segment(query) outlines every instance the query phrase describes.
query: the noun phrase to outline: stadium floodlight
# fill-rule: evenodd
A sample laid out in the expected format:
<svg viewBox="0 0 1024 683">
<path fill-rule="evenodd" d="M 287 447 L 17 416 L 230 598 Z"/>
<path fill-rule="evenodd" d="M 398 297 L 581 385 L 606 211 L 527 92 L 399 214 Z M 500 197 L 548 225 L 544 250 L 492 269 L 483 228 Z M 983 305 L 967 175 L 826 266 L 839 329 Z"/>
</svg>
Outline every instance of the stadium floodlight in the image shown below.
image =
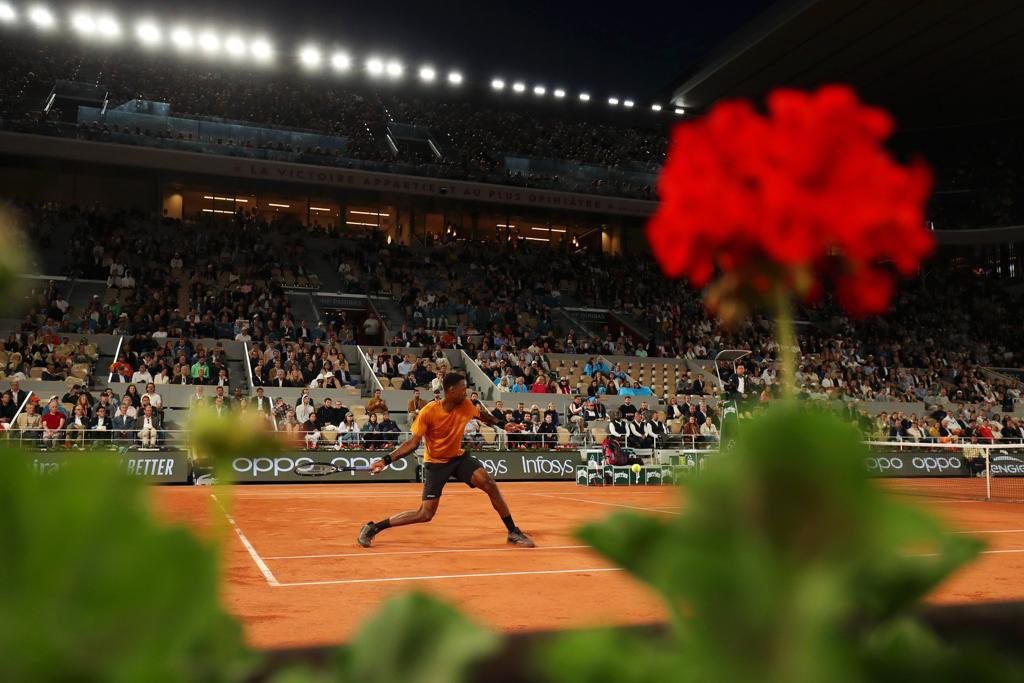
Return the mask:
<svg viewBox="0 0 1024 683">
<path fill-rule="evenodd" d="M 229 55 L 235 58 L 240 58 L 244 56 L 246 52 L 246 45 L 242 37 L 235 35 L 231 35 L 225 39 L 224 44 L 225 49 Z"/>
<path fill-rule="evenodd" d="M 436 77 L 436 71 L 433 67 L 429 66 L 424 66 L 419 69 L 419 78 L 423 81 L 429 83 L 435 81 Z"/>
<path fill-rule="evenodd" d="M 322 59 L 321 51 L 315 45 L 307 45 L 300 49 L 299 54 L 300 61 L 306 68 L 316 68 L 320 66 Z"/>
<path fill-rule="evenodd" d="M 608 98 L 608 104 L 612 106 L 618 106 L 620 102 L 618 98 L 616 97 L 612 97 Z"/>
<path fill-rule="evenodd" d="M 491 81 L 491 88 L 497 91 L 503 91 L 506 85 L 504 80 L 500 78 L 496 78 Z"/>
<path fill-rule="evenodd" d="M 107 14 L 99 17 L 96 21 L 96 25 L 97 31 L 102 38 L 110 40 L 118 39 L 121 34 L 121 29 L 120 24 L 116 18 L 111 15 Z"/>
<path fill-rule="evenodd" d="M 331 58 L 331 64 L 335 71 L 344 72 L 350 70 L 352 62 L 351 58 L 346 52 L 335 52 Z"/>
<path fill-rule="evenodd" d="M 448 74 L 448 82 L 452 85 L 460 85 L 463 81 L 463 75 L 457 71 L 453 71 Z"/>
<path fill-rule="evenodd" d="M 54 16 L 50 10 L 44 6 L 36 5 L 31 8 L 28 13 L 29 20 L 39 29 L 44 30 L 49 30 L 54 28 L 56 22 Z"/>
<path fill-rule="evenodd" d="M 383 74 L 385 69 L 384 63 L 382 59 L 375 57 L 371 57 L 366 62 L 366 69 L 371 76 L 379 76 Z"/>
<path fill-rule="evenodd" d="M 561 88 L 556 88 L 553 92 L 554 97 L 560 99 L 566 97 L 566 91 Z"/>
<path fill-rule="evenodd" d="M 662 109 L 662 105 L 656 103 L 651 105 L 651 110 L 655 112 L 660 112 Z"/>
<path fill-rule="evenodd" d="M 623 101 L 623 106 L 629 108 L 635 107 L 634 106 L 635 102 L 632 100 L 627 99 Z"/>
<path fill-rule="evenodd" d="M 686 113 L 684 108 L 678 107 L 674 110 L 675 115 L 680 115 L 680 116 L 685 114 Z"/>
<path fill-rule="evenodd" d="M 512 87 L 514 92 L 521 94 L 521 93 L 525 92 L 526 88 L 525 84 L 521 82 L 515 82 Z"/>
<path fill-rule="evenodd" d="M 74 13 L 71 18 L 72 28 L 78 33 L 84 36 L 93 36 L 96 32 L 96 24 L 91 15 L 85 12 L 78 11 Z"/>
<path fill-rule="evenodd" d="M 205 31 L 198 36 L 198 42 L 202 51 L 207 54 L 214 54 L 220 51 L 220 40 L 217 35 L 209 31 Z"/>
<path fill-rule="evenodd" d="M 269 41 L 264 38 L 258 38 L 250 43 L 250 50 L 253 56 L 257 61 L 265 63 L 270 61 L 273 56 L 273 49 Z"/>
<path fill-rule="evenodd" d="M 386 66 L 386 71 L 388 76 L 394 79 L 400 78 L 403 75 L 404 67 L 400 61 L 396 60 L 389 60 Z"/>
<path fill-rule="evenodd" d="M 578 97 L 580 101 L 585 102 L 589 102 L 591 98 L 589 94 L 585 92 L 581 92 Z"/>
<path fill-rule="evenodd" d="M 136 28 L 136 34 L 140 42 L 146 46 L 154 46 L 159 44 L 162 40 L 160 29 L 152 21 L 143 21 L 138 24 Z"/>
<path fill-rule="evenodd" d="M 0 22 L 7 23 L 14 23 L 18 19 L 17 11 L 10 4 L 4 3 L 0 3 Z"/>
<path fill-rule="evenodd" d="M 543 96 L 546 92 L 546 87 L 542 85 L 538 85 L 533 88 L 533 93 L 538 96 Z"/>
<path fill-rule="evenodd" d="M 193 47 L 194 43 L 193 35 L 189 29 L 185 27 L 177 27 L 170 34 L 171 40 L 179 50 L 187 50 Z"/>
</svg>

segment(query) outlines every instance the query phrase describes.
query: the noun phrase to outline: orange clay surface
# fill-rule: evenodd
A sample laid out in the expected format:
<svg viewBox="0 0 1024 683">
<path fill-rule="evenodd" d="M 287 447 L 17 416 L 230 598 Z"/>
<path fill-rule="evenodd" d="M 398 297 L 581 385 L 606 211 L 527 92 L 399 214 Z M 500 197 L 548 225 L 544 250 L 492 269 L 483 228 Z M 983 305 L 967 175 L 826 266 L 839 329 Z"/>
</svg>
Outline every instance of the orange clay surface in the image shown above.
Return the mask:
<svg viewBox="0 0 1024 683">
<path fill-rule="evenodd" d="M 361 549 L 354 540 L 361 525 L 419 505 L 421 486 L 416 484 L 365 484 L 209 487 L 153 487 L 156 508 L 160 518 L 192 527 L 204 535 L 225 538 L 224 599 L 227 608 L 243 622 L 249 642 L 258 647 L 276 648 L 331 644 L 344 641 L 390 596 L 413 589 L 428 592 L 453 603 L 481 623 L 503 631 L 541 630 L 612 624 L 641 624 L 661 621 L 665 615 L 653 593 L 573 538 L 572 529 L 620 509 L 661 516 L 679 515 L 683 504 L 677 487 L 581 487 L 571 482 L 504 482 L 500 484 L 516 521 L 539 544 L 535 550 L 507 546 L 504 528 L 483 493 L 453 482 L 446 487 L 438 513 L 431 523 L 387 530 L 378 535 L 372 549 Z M 1024 505 L 924 498 L 914 500 L 934 511 L 955 530 L 974 532 L 988 543 L 986 554 L 942 585 L 930 599 L 942 603 L 1024 600 Z"/>
</svg>

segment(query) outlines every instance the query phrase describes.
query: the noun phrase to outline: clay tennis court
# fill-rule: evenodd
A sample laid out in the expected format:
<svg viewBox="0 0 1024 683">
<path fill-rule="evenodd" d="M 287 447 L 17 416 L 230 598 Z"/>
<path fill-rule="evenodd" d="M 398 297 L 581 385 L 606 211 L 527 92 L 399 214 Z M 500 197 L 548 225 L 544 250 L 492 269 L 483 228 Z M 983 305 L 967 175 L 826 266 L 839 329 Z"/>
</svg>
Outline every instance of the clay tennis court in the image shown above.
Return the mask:
<svg viewBox="0 0 1024 683">
<path fill-rule="evenodd" d="M 502 482 L 502 488 L 518 524 L 537 541 L 538 549 L 514 548 L 505 544 L 505 531 L 483 494 L 452 483 L 445 491 L 438 514 L 430 524 L 384 531 L 370 550 L 358 547 L 354 540 L 360 525 L 418 505 L 422 488 L 417 484 L 354 484 L 301 486 L 174 487 L 155 488 L 154 493 L 161 516 L 209 533 L 218 527 L 226 535 L 224 600 L 227 608 L 241 620 L 253 645 L 272 649 L 342 642 L 391 595 L 413 589 L 432 593 L 453 603 L 481 623 L 502 631 L 557 629 L 592 625 L 652 623 L 664 617 L 655 595 L 572 537 L 572 529 L 620 509 L 667 517 L 682 511 L 679 490 L 671 486 L 587 488 L 572 483 Z M 953 530 L 975 533 L 989 544 L 982 558 L 947 581 L 930 599 L 944 603 L 1024 599 L 1024 522 L 1021 505 L 923 498 L 915 499 L 948 521 Z"/>
</svg>

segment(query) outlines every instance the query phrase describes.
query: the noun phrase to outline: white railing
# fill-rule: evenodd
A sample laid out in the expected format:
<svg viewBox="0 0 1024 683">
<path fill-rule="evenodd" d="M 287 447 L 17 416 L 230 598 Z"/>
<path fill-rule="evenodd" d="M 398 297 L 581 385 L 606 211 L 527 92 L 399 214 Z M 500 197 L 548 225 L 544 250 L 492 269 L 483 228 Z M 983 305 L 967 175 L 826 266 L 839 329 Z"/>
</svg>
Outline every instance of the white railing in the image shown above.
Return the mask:
<svg viewBox="0 0 1024 683">
<path fill-rule="evenodd" d="M 114 359 L 111 365 L 111 370 L 108 376 L 108 383 L 112 383 L 114 374 L 113 368 L 119 361 L 120 355 L 120 351 L 123 343 L 124 337 L 120 335 L 118 342 L 118 344 L 113 357 Z"/>
</svg>

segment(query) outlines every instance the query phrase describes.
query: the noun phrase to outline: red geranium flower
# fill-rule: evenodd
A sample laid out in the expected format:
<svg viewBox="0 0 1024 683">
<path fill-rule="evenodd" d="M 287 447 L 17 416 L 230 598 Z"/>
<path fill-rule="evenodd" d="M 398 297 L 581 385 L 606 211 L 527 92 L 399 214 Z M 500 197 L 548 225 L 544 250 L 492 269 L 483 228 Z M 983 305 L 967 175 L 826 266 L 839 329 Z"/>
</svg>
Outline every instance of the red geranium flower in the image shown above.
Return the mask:
<svg viewBox="0 0 1024 683">
<path fill-rule="evenodd" d="M 660 205 L 646 232 L 663 271 L 670 277 L 685 277 L 696 286 L 705 286 L 715 273 L 731 276 L 719 296 L 762 297 L 777 285 L 807 301 L 832 283 L 842 306 L 854 316 L 885 311 L 894 289 L 893 271 L 909 277 L 934 246 L 924 222 L 924 208 L 931 186 L 931 175 L 923 164 L 900 165 L 881 144 L 891 134 L 893 123 L 887 112 L 862 104 L 848 86 L 826 86 L 813 93 L 779 89 L 769 96 L 766 116 L 744 101 L 722 102 L 700 121 L 677 125 L 668 158 L 659 180 Z"/>
</svg>

